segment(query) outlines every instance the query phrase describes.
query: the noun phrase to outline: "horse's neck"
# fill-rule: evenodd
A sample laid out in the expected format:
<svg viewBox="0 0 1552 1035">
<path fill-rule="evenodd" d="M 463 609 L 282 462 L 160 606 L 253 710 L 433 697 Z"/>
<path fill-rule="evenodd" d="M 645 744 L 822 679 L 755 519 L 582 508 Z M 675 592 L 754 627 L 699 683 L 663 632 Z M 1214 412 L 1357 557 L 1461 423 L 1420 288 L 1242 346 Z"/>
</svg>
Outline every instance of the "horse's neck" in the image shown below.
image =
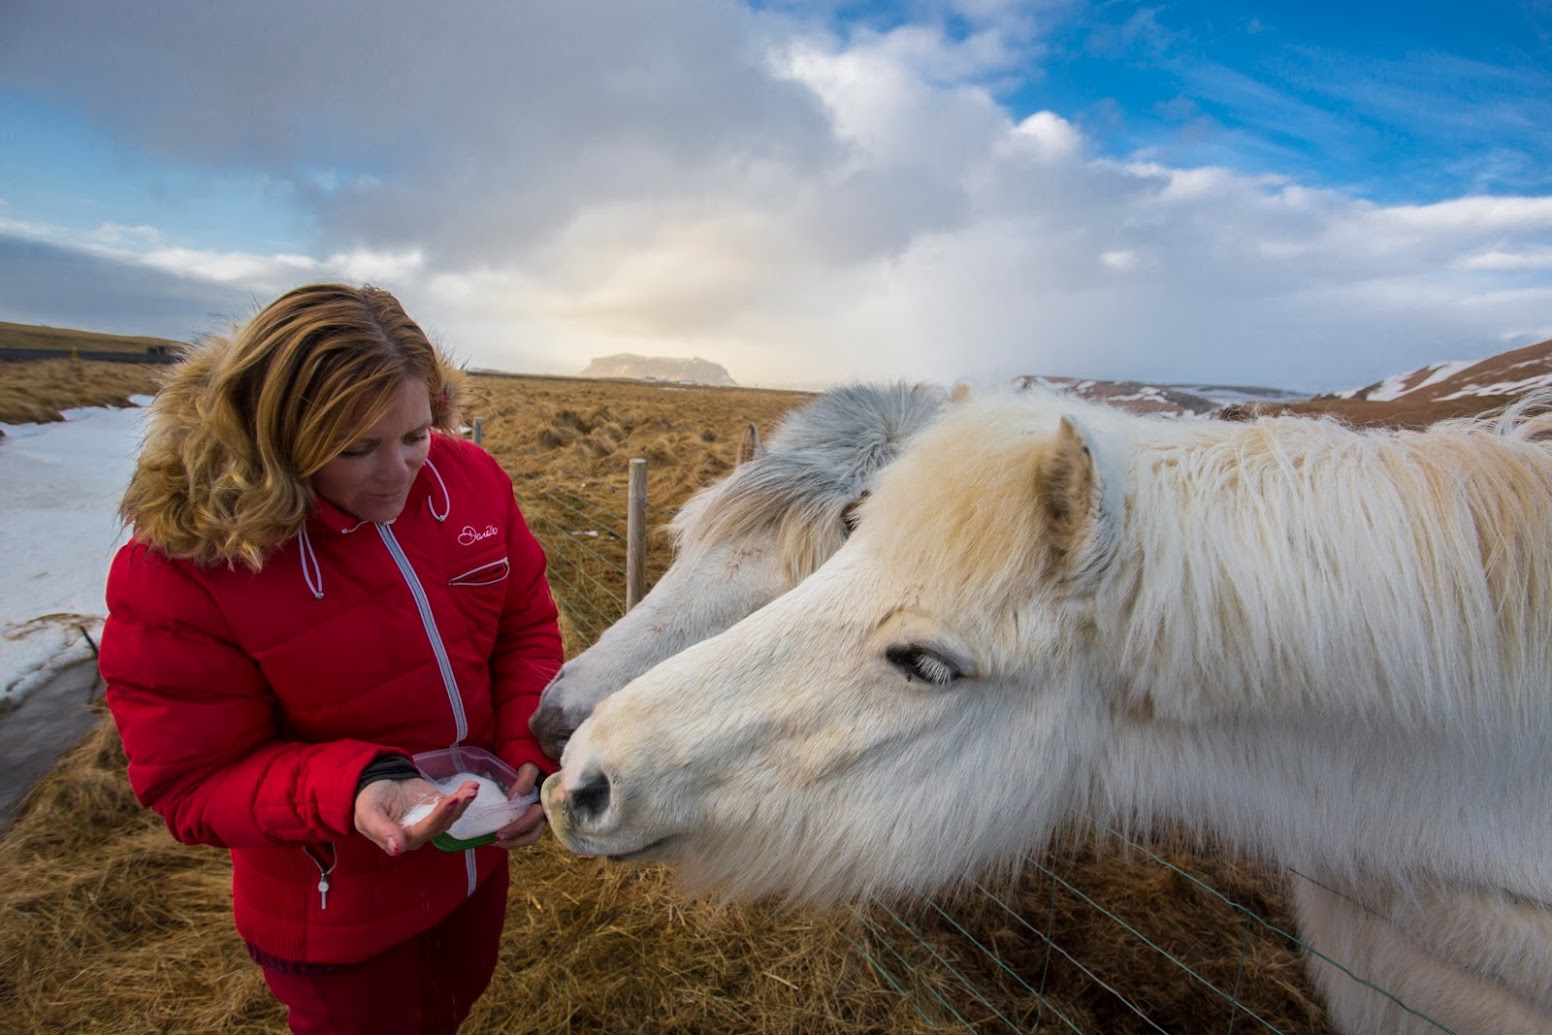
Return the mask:
<svg viewBox="0 0 1552 1035">
<path fill-rule="evenodd" d="M 1324 719 L 1266 718 L 1250 721 L 1185 723 L 1123 720 L 1103 765 L 1099 798 L 1118 820 L 1186 827 L 1292 867 L 1386 874 L 1400 881 L 1431 878 L 1494 886 L 1541 899 L 1552 897 L 1552 825 L 1545 821 L 1552 799 L 1552 747 L 1544 732 L 1513 731 L 1496 740 L 1480 734 L 1471 738 L 1384 728 L 1347 717 Z"/>
</svg>

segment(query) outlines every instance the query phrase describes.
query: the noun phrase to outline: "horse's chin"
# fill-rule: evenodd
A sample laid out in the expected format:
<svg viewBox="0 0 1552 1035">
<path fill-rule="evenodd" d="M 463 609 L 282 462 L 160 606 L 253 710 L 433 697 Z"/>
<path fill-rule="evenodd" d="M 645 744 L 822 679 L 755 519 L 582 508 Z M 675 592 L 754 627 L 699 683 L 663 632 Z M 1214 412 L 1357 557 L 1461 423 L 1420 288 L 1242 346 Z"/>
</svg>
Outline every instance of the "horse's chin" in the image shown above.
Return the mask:
<svg viewBox="0 0 1552 1035">
<path fill-rule="evenodd" d="M 612 852 L 605 855 L 610 861 L 631 863 L 664 861 L 677 857 L 674 846 L 679 839 L 676 835 L 668 835 L 639 848 L 624 852 Z"/>
</svg>

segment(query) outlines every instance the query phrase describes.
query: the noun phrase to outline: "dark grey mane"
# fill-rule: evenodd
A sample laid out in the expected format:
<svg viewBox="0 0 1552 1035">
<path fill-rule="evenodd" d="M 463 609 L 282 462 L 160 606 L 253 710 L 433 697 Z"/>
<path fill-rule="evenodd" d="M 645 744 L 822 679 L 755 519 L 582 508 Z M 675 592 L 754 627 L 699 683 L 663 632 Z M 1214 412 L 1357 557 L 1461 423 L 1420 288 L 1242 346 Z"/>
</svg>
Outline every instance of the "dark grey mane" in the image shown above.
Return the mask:
<svg viewBox="0 0 1552 1035">
<path fill-rule="evenodd" d="M 908 439 L 935 419 L 947 399 L 947 391 L 935 385 L 893 383 L 847 385 L 830 390 L 785 417 L 760 454 L 737 467 L 725 480 L 698 493 L 686 505 L 671 526 L 681 554 L 731 537 L 758 534 L 775 535 L 795 577 L 800 579 L 836 550 L 844 538 L 843 511 L 869 489 L 878 473 L 896 458 Z"/>
</svg>

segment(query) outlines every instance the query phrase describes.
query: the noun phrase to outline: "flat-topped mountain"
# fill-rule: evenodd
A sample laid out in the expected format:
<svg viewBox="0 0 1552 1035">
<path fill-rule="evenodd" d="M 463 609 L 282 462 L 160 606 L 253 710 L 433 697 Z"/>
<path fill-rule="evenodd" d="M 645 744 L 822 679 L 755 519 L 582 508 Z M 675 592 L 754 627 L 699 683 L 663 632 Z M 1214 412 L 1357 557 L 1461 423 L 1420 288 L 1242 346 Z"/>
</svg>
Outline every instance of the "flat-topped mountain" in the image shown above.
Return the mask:
<svg viewBox="0 0 1552 1035">
<path fill-rule="evenodd" d="M 720 364 L 700 358 L 650 357 L 626 353 L 594 358 L 580 374 L 584 377 L 612 378 L 723 386 L 737 386 L 735 382 Z"/>
</svg>

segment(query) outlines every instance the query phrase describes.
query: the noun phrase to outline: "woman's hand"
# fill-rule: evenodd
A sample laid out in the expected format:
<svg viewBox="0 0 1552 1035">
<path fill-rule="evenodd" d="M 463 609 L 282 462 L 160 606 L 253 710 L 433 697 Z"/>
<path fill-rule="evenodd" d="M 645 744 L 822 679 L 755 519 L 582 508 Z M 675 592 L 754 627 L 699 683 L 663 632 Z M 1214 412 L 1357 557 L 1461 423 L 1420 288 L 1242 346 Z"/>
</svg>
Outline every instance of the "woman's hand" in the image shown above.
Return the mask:
<svg viewBox="0 0 1552 1035">
<path fill-rule="evenodd" d="M 364 787 L 356 797 L 354 816 L 355 828 L 392 857 L 417 849 L 433 838 L 447 831 L 475 799 L 479 787 L 474 781 L 466 781 L 454 792 L 445 796 L 423 778 L 401 780 L 378 780 Z M 409 827 L 401 826 L 401 819 L 418 805 L 438 798 L 430 813 Z"/>
<path fill-rule="evenodd" d="M 545 818 L 542 806 L 536 801 L 517 819 L 498 830 L 494 842 L 496 846 L 509 849 L 531 845 L 538 841 L 546 826 Z M 518 770 L 518 778 L 511 791 L 509 798 L 516 798 L 530 793 L 539 781 L 539 769 L 532 763 L 525 763 Z"/>
</svg>

